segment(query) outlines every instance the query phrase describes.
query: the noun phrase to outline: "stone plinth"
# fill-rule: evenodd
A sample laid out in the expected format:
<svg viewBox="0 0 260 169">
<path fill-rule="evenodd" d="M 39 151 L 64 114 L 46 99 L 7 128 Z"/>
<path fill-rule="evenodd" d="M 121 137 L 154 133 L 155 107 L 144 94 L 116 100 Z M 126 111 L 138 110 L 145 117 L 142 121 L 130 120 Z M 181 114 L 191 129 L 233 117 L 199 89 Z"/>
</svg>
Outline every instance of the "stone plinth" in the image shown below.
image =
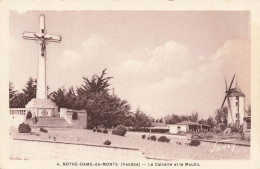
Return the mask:
<svg viewBox="0 0 260 169">
<path fill-rule="evenodd" d="M 58 112 L 58 108 L 55 103 L 48 99 L 39 99 L 35 98 L 28 102 L 28 104 L 24 107 L 30 110 L 33 116 L 40 117 L 56 117 Z"/>
</svg>

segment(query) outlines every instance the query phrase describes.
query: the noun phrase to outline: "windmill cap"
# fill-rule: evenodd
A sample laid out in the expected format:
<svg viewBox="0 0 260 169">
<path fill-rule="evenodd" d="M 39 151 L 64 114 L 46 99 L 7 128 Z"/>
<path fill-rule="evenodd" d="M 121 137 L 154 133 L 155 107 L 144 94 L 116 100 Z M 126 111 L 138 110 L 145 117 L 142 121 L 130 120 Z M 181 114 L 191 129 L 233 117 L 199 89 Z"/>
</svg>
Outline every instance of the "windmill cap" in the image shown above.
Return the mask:
<svg viewBox="0 0 260 169">
<path fill-rule="evenodd" d="M 236 87 L 229 90 L 229 95 L 230 97 L 234 97 L 238 96 L 245 97 L 245 95 L 242 91 L 238 86 L 236 83 Z"/>
</svg>

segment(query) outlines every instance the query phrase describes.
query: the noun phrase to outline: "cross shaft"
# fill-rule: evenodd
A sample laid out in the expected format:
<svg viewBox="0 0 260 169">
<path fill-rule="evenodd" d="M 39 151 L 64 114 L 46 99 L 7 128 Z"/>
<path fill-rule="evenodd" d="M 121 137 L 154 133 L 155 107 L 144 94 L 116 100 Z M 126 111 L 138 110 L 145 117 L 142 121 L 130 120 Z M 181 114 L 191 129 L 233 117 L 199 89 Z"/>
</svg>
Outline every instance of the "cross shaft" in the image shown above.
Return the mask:
<svg viewBox="0 0 260 169">
<path fill-rule="evenodd" d="M 46 33 L 45 24 L 45 19 L 44 15 L 40 15 L 40 31 L 39 33 L 29 32 L 24 32 L 22 36 L 23 36 L 24 39 L 29 40 L 35 40 L 35 41 L 40 43 L 39 57 L 38 74 L 37 83 L 37 87 L 36 98 L 42 99 L 46 99 L 47 97 L 46 75 L 46 46 L 47 42 L 55 42 L 59 43 L 61 40 L 61 36 L 57 35 L 51 35 Z"/>
</svg>

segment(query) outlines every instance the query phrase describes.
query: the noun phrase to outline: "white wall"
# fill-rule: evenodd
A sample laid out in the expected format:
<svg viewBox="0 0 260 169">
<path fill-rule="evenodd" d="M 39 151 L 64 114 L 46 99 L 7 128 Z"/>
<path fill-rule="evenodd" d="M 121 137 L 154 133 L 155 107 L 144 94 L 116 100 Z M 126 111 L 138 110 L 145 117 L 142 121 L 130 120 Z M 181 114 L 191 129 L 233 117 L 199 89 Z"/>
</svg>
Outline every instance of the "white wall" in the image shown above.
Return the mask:
<svg viewBox="0 0 260 169">
<path fill-rule="evenodd" d="M 173 134 L 177 134 L 178 132 L 178 127 L 180 127 L 180 131 L 185 132 L 187 132 L 188 128 L 188 126 L 186 125 L 179 125 L 175 124 L 177 125 L 167 125 L 170 127 L 170 131 L 169 132 Z"/>
<path fill-rule="evenodd" d="M 245 102 L 245 101 L 244 97 L 239 97 L 239 100 L 237 101 L 237 100 L 236 97 L 229 97 L 230 99 L 230 104 L 232 111 L 233 122 L 236 123 L 236 120 L 238 120 L 238 118 L 236 118 L 236 114 L 239 113 L 239 120 L 241 126 L 243 124 L 243 120 L 245 111 L 244 112 L 245 104 L 244 106 Z M 231 123 L 232 123 L 231 114 L 230 110 L 229 109 L 228 120 L 228 124 Z M 237 104 L 238 101 L 238 106 L 239 105 L 238 107 Z"/>
<path fill-rule="evenodd" d="M 23 123 L 25 120 L 26 116 L 24 115 L 10 115 L 9 118 L 9 125 L 12 127 L 18 128 L 19 124 Z"/>
</svg>

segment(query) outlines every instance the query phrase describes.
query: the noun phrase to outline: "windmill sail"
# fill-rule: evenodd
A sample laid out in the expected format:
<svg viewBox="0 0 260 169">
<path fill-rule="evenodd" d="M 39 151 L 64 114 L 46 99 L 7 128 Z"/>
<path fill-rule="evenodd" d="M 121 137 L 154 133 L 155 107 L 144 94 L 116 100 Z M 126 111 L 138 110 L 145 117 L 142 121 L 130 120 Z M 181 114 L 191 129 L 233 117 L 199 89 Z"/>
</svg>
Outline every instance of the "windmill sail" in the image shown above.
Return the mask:
<svg viewBox="0 0 260 169">
<path fill-rule="evenodd" d="M 228 96 L 229 98 L 229 92 L 231 88 L 236 74 L 234 74 L 234 75 L 231 82 L 228 90 L 226 90 L 226 94 L 223 101 L 221 108 L 222 109 L 224 105 L 227 98 Z"/>
</svg>

